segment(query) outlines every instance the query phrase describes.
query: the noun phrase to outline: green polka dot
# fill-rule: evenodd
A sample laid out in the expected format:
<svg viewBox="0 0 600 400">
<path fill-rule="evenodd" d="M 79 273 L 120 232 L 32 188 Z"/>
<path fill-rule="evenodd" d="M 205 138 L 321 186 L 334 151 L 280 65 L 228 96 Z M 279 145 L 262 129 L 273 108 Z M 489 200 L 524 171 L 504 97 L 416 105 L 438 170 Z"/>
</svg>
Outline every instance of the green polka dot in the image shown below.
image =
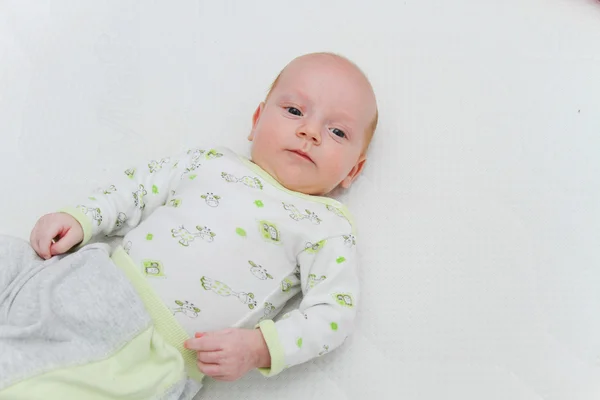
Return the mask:
<svg viewBox="0 0 600 400">
<path fill-rule="evenodd" d="M 335 331 L 337 331 L 338 327 L 338 324 L 334 322 L 333 321 L 330 325 L 332 330 Z"/>
<path fill-rule="evenodd" d="M 152 191 L 154 194 L 158 194 L 159 192 L 158 187 L 155 185 L 152 186 Z"/>
<path fill-rule="evenodd" d="M 246 231 L 243 229 L 238 227 L 237 229 L 236 227 L 236 232 L 239 236 L 246 237 L 247 235 Z"/>
<path fill-rule="evenodd" d="M 344 262 L 347 260 L 343 257 L 341 256 L 337 258 L 336 261 L 339 264 Z"/>
<path fill-rule="evenodd" d="M 153 239 L 153 234 L 149 233 L 148 235 L 147 233 L 146 240 L 147 240 L 149 241 Z"/>
<path fill-rule="evenodd" d="M 257 200 L 253 203 L 259 208 L 265 207 L 264 206 L 264 205 L 262 201 L 261 200 Z"/>
<path fill-rule="evenodd" d="M 93 201 L 97 200 L 95 197 L 91 196 L 89 197 L 88 198 Z"/>
<path fill-rule="evenodd" d="M 194 180 L 197 176 L 196 174 L 193 174 L 189 176 L 189 178 L 190 180 Z"/>
<path fill-rule="evenodd" d="M 296 343 L 299 349 L 300 348 L 302 347 L 302 338 L 298 338 L 297 342 Z"/>
</svg>

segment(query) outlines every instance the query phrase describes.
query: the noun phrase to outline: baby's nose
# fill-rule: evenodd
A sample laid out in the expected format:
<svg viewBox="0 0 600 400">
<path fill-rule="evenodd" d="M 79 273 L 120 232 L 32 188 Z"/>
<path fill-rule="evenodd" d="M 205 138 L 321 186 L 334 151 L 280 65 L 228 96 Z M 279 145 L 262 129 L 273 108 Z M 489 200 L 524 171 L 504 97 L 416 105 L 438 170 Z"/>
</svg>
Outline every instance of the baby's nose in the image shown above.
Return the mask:
<svg viewBox="0 0 600 400">
<path fill-rule="evenodd" d="M 311 125 L 305 125 L 303 128 L 298 131 L 298 135 L 303 138 L 312 142 L 316 144 L 319 144 L 321 140 L 321 136 L 318 128 L 310 126 Z"/>
</svg>

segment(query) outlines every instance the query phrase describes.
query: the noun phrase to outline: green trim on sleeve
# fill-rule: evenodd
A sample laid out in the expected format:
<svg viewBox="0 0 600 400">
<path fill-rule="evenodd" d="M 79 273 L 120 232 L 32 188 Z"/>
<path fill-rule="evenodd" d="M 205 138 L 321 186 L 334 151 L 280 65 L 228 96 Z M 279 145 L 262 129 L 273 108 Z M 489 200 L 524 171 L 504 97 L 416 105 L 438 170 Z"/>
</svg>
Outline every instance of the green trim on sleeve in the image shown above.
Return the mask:
<svg viewBox="0 0 600 400">
<path fill-rule="evenodd" d="M 273 320 L 263 320 L 258 325 L 262 333 L 270 353 L 271 359 L 271 368 L 258 368 L 259 372 L 266 377 L 271 377 L 276 375 L 283 371 L 285 366 L 284 363 L 284 351 L 283 346 L 280 341 L 278 333 Z"/>
<path fill-rule="evenodd" d="M 68 214 L 75 218 L 80 224 L 83 229 L 84 236 L 83 240 L 78 246 L 74 247 L 74 250 L 84 245 L 89 242 L 92 237 L 93 232 L 92 229 L 92 224 L 90 220 L 85 213 L 74 207 L 67 207 L 58 211 L 60 212 Z"/>
</svg>

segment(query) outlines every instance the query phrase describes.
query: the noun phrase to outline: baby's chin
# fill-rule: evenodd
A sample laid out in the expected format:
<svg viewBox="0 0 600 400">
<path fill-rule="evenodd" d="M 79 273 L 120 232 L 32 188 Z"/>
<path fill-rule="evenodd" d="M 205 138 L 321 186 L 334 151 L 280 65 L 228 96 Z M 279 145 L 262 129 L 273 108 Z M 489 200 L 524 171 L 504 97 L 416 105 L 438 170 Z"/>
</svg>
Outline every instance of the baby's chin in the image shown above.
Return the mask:
<svg viewBox="0 0 600 400">
<path fill-rule="evenodd" d="M 289 190 L 309 195 L 322 196 L 337 186 L 333 184 L 327 187 L 320 180 L 310 176 L 317 171 L 310 169 L 308 170 L 298 165 L 292 165 L 285 161 L 281 164 L 266 162 L 262 162 L 261 157 L 255 157 L 252 161 L 259 166 L 276 180 L 280 185 Z"/>
<path fill-rule="evenodd" d="M 296 192 L 302 193 L 308 195 L 319 196 L 323 196 L 329 191 L 321 185 L 312 181 L 308 179 L 303 179 L 296 175 L 288 176 L 284 173 L 275 177 L 276 180 L 284 187 L 289 190 Z"/>
</svg>

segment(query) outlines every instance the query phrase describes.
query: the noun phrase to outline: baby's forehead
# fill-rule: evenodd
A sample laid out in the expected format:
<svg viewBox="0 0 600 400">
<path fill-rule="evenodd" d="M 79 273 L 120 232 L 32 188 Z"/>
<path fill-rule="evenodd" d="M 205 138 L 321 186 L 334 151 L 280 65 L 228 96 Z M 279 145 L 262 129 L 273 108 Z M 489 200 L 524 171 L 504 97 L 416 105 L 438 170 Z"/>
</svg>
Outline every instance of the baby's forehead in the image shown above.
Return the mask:
<svg viewBox="0 0 600 400">
<path fill-rule="evenodd" d="M 367 79 L 362 72 L 354 64 L 347 60 L 337 56 L 321 55 L 312 55 L 301 57 L 289 63 L 283 70 L 280 75 L 280 79 L 291 80 L 295 78 L 309 76 L 325 76 L 329 75 L 333 77 L 342 78 L 349 83 L 356 82 L 356 84 L 361 83 L 368 83 Z"/>
<path fill-rule="evenodd" d="M 367 77 L 358 66 L 346 58 L 329 53 L 315 53 L 296 58 L 284 68 L 274 82 L 269 92 L 277 90 L 280 96 L 295 92 L 306 97 L 310 97 L 309 83 L 316 83 L 318 88 L 326 88 L 350 101 L 361 110 L 360 114 L 365 113 L 370 120 L 377 116 L 377 104 L 374 91 Z"/>
<path fill-rule="evenodd" d="M 300 84 L 299 80 L 303 78 L 315 77 L 319 77 L 323 79 L 325 83 L 332 83 L 344 85 L 346 87 L 353 87 L 371 93 L 374 100 L 374 93 L 371 85 L 365 74 L 352 62 L 340 56 L 333 55 L 327 54 L 315 54 L 299 57 L 288 64 L 280 74 L 280 78 L 292 83 Z"/>
<path fill-rule="evenodd" d="M 318 66 L 312 67 L 286 70 L 278 80 L 277 85 L 274 89 L 278 91 L 280 97 L 291 97 L 300 98 L 304 100 L 314 100 L 315 97 L 322 98 L 338 98 L 348 100 L 353 98 L 358 100 L 368 98 L 367 92 L 370 88 L 356 76 L 341 73 L 340 71 L 324 69 Z"/>
</svg>

